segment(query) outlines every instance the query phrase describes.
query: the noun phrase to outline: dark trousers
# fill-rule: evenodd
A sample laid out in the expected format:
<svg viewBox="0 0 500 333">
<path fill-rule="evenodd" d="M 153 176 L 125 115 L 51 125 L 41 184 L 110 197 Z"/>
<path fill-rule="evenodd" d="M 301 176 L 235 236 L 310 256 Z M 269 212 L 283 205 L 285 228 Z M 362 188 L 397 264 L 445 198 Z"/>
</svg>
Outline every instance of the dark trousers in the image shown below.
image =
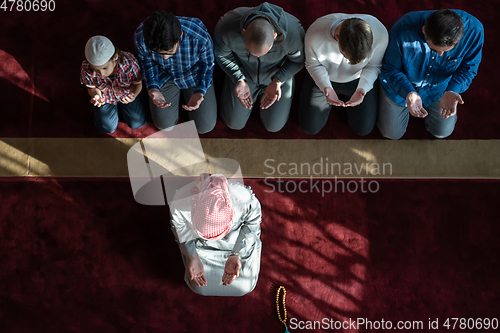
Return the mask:
<svg viewBox="0 0 500 333">
<path fill-rule="evenodd" d="M 260 117 L 266 129 L 270 132 L 277 132 L 283 128 L 289 117 L 295 83 L 294 76 L 281 84 L 281 97 L 279 101 L 275 101 L 268 109 L 260 109 L 260 100 L 268 85 L 259 85 L 249 80 L 247 82 L 250 89 L 253 105 L 252 109 L 247 109 L 243 106 L 234 92 L 235 84 L 226 75 L 221 101 L 221 115 L 223 120 L 229 128 L 239 130 L 245 127 L 253 108 L 257 105 L 260 111 Z"/>
<path fill-rule="evenodd" d="M 195 88 L 182 89 L 178 88 L 170 79 L 160 90 L 167 103 L 171 103 L 170 107 L 161 108 L 156 106 L 149 97 L 149 101 L 152 119 L 156 127 L 160 129 L 165 129 L 177 124 L 179 118 L 180 96 L 182 92 L 186 105 L 194 92 Z M 214 88 L 213 89 L 213 82 L 204 96 L 204 99 L 201 103 L 198 109 L 191 111 L 187 111 L 189 116 L 190 120 L 194 120 L 198 133 L 203 134 L 209 132 L 215 127 L 217 116 L 217 105 Z"/>
<path fill-rule="evenodd" d="M 326 124 L 331 110 L 338 111 L 344 109 L 346 113 L 349 127 L 359 136 L 363 136 L 369 134 L 374 128 L 377 116 L 378 98 L 378 79 L 374 84 L 373 89 L 366 94 L 362 103 L 357 106 L 351 107 L 342 107 L 332 106 L 327 103 L 325 95 L 317 86 L 309 74 L 307 74 L 304 81 L 300 99 L 299 110 L 299 123 L 304 132 L 311 135 L 317 134 Z M 340 100 L 347 102 L 356 91 L 359 79 L 346 83 L 338 83 L 332 82 L 333 88 Z"/>
<path fill-rule="evenodd" d="M 143 89 L 133 102 L 126 104 L 120 102 L 116 105 L 107 103 L 99 107 L 93 106 L 94 114 L 94 124 L 98 131 L 102 133 L 113 133 L 117 127 L 119 119 L 119 113 L 130 128 L 135 129 L 139 128 L 148 123 L 145 106 L 145 98 L 146 94 Z"/>
</svg>

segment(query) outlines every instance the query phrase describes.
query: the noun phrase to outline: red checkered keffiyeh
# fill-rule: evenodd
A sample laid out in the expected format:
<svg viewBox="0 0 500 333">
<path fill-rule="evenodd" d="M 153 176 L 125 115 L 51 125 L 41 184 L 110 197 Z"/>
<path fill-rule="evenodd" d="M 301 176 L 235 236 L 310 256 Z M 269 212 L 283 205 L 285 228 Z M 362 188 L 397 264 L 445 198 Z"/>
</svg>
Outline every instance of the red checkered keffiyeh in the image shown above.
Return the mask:
<svg viewBox="0 0 500 333">
<path fill-rule="evenodd" d="M 218 240 L 224 237 L 231 230 L 233 223 L 234 208 L 230 197 L 227 180 L 224 176 L 219 174 L 215 175 L 210 175 L 206 173 L 201 175 L 196 182 L 194 187 L 191 191 L 193 195 L 191 203 L 191 212 L 193 227 L 200 237 L 209 240 Z"/>
</svg>

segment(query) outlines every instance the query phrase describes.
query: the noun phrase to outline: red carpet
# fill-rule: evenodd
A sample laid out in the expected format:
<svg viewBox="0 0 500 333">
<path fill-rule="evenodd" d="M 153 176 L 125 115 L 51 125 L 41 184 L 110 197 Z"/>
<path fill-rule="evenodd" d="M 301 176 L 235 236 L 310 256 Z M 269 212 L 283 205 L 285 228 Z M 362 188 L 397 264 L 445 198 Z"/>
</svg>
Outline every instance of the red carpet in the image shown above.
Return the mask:
<svg viewBox="0 0 500 333">
<path fill-rule="evenodd" d="M 271 188 L 261 180 L 247 180 L 263 205 L 262 239 L 263 243 L 261 274 L 255 291 L 241 298 L 202 297 L 192 293 L 184 283 L 182 261 L 168 222 L 168 207 L 141 206 L 133 200 L 128 179 L 62 179 L 0 178 L 0 332 L 80 332 L 84 333 L 143 332 L 283 332 L 285 327 L 277 320 L 275 301 L 276 286 L 283 285 L 287 288 L 288 323 L 323 319 L 344 320 L 363 318 L 373 321 L 422 321 L 426 332 L 429 320 L 439 319 L 440 327 L 433 332 L 462 332 L 467 330 L 446 330 L 443 325 L 446 318 L 498 318 L 500 306 L 500 227 L 498 223 L 500 188 L 499 180 L 380 180 L 378 193 L 332 193 L 327 195 L 295 193 L 267 193 Z M 56 1 L 55 12 L 0 12 L 0 82 L 1 108 L 0 137 L 45 137 L 68 138 L 105 137 L 95 131 L 88 94 L 79 83 L 79 70 L 85 43 L 93 35 L 104 34 L 125 51 L 134 51 L 132 37 L 137 26 L 154 10 L 168 9 L 179 15 L 199 17 L 211 33 L 222 14 L 236 7 L 258 5 L 260 1 L 207 2 L 199 0 L 178 2 L 100 0 Z M 459 120 L 450 140 L 500 139 L 499 95 L 496 91 L 496 40 L 500 2 L 456 0 L 452 2 L 424 0 L 415 3 L 396 1 L 359 0 L 348 2 L 288 1 L 273 1 L 300 19 L 305 29 L 318 17 L 335 12 L 373 14 L 389 28 L 400 16 L 409 11 L 448 8 L 463 9 L 477 17 L 485 26 L 485 45 L 478 75 L 464 96 L 465 104 L 459 107 Z M 326 127 L 314 137 L 304 134 L 297 124 L 297 107 L 304 69 L 298 76 L 296 98 L 287 126 L 278 133 L 267 133 L 255 113 L 244 130 L 229 130 L 219 118 L 216 128 L 203 138 L 326 139 L 358 139 L 349 129 L 343 114 L 332 114 Z M 432 139 L 420 119 L 412 119 L 403 139 Z M 151 125 L 133 132 L 122 123 L 113 137 L 145 137 L 156 131 Z M 217 66 L 214 75 L 216 91 L 220 96 L 222 72 Z M 362 327 L 344 332 L 374 332 L 379 330 Z M 382 139 L 376 128 L 366 139 Z"/>
<path fill-rule="evenodd" d="M 219 18 L 226 12 L 236 7 L 258 5 L 260 1 L 209 2 L 205 1 L 173 2 L 162 4 L 151 0 L 122 2 L 117 0 L 56 1 L 56 10 L 52 12 L 0 12 L 0 24 L 4 33 L 0 35 L 0 49 L 13 57 L 48 101 L 37 97 L 12 82 L 12 78 L 0 74 L 0 90 L 2 94 L 2 108 L 4 117 L 0 125 L 0 137 L 79 137 L 100 136 L 93 127 L 91 106 L 86 92 L 79 82 L 79 68 L 84 56 L 84 46 L 89 37 L 99 34 L 109 37 L 117 46 L 127 51 L 134 51 L 132 36 L 138 25 L 154 10 L 167 9 L 179 15 L 201 18 L 211 34 Z M 495 39 L 500 2 L 484 0 L 470 1 L 458 0 L 453 2 L 428 0 L 416 2 L 361 0 L 341 3 L 316 1 L 311 2 L 299 1 L 288 2 L 281 0 L 273 2 L 299 18 L 305 29 L 320 16 L 335 12 L 372 14 L 381 20 L 389 29 L 399 17 L 409 11 L 435 9 L 452 7 L 465 10 L 478 18 L 485 26 L 485 43 L 482 62 L 478 74 L 469 90 L 463 94 L 465 104 L 459 107 L 459 122 L 450 139 L 498 139 L 500 135 L 500 119 L 497 115 L 500 98 L 495 92 L 496 75 L 488 74 L 496 69 L 497 43 Z M 310 138 L 298 126 L 297 115 L 298 98 L 304 70 L 299 75 L 294 106 L 288 124 L 278 133 L 266 133 L 256 113 L 242 131 L 229 130 L 220 120 L 215 129 L 203 137 L 274 138 Z M 323 139 L 327 138 L 342 139 L 357 138 L 350 131 L 342 114 L 332 114 L 326 127 L 313 138 Z M 413 118 L 403 139 L 432 139 L 431 135 L 426 132 L 422 121 Z M 152 126 L 132 132 L 122 124 L 114 135 L 121 137 L 144 137 L 156 131 Z M 222 86 L 222 71 L 216 65 L 215 82 L 218 95 Z M 376 129 L 366 138 L 375 139 L 381 137 Z"/>
<path fill-rule="evenodd" d="M 271 188 L 261 180 L 248 180 L 263 206 L 262 241 L 263 245 L 261 273 L 256 289 L 244 298 L 201 297 L 191 292 L 183 282 L 183 270 L 180 254 L 169 227 L 167 208 L 142 206 L 134 202 L 127 179 L 101 180 L 55 179 L 32 180 L 13 179 L 0 181 L 2 197 L 0 213 L 0 332 L 284 332 L 275 314 L 274 293 L 278 285 L 287 287 L 288 318 L 305 321 L 326 318 L 337 320 L 364 318 L 374 321 L 423 321 L 427 326 L 429 318 L 490 318 L 498 317 L 500 286 L 498 204 L 500 189 L 498 181 L 380 181 L 379 193 L 338 193 L 325 196 L 296 193 L 292 194 L 267 193 Z M 362 329 L 351 332 L 366 332 Z"/>
</svg>

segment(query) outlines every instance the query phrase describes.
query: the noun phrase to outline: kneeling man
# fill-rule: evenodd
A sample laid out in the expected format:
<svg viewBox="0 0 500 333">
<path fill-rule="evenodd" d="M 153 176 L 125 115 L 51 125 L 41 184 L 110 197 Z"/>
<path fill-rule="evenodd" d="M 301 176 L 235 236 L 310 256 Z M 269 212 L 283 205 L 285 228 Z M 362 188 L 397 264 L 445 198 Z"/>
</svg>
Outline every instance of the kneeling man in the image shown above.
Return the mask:
<svg viewBox="0 0 500 333">
<path fill-rule="evenodd" d="M 189 118 L 195 122 L 197 129 L 200 134 L 206 133 L 212 130 L 216 124 L 217 112 L 217 105 L 212 80 L 214 60 L 212 40 L 204 24 L 198 18 L 178 17 L 169 12 L 154 12 L 138 27 L 134 35 L 134 41 L 143 72 L 143 76 L 149 93 L 151 116 L 156 127 L 160 129 L 166 129 L 176 124 L 179 118 L 179 101 L 181 92 L 186 103 L 181 106 L 188 111 Z"/>
<path fill-rule="evenodd" d="M 457 105 L 465 103 L 460 94 L 467 90 L 477 73 L 484 41 L 484 32 L 482 24 L 474 17 L 464 11 L 442 9 L 444 10 L 411 12 L 403 16 L 395 23 L 390 32 L 390 40 L 384 60 L 380 80 L 382 87 L 380 94 L 380 107 L 377 125 L 382 135 L 388 138 L 397 140 L 402 137 L 406 130 L 410 114 L 415 117 L 423 118 L 427 130 L 437 138 L 445 138 L 453 132 L 457 119 Z"/>
<path fill-rule="evenodd" d="M 199 294 L 209 296 L 242 296 L 252 291 L 256 285 L 260 268 L 261 249 L 262 245 L 260 239 L 261 205 L 249 187 L 237 182 L 229 181 L 221 174 L 210 175 L 202 174 L 196 181 L 185 186 L 177 191 L 170 205 L 172 220 L 173 231 L 179 244 L 185 268 L 185 280 L 190 289 Z"/>
<path fill-rule="evenodd" d="M 221 116 L 229 128 L 239 130 L 245 127 L 255 102 L 260 98 L 260 117 L 266 129 L 270 132 L 277 132 L 285 125 L 289 115 L 294 87 L 294 75 L 303 67 L 304 61 L 303 47 L 304 31 L 298 20 L 278 6 L 266 3 L 253 8 L 241 7 L 225 14 L 217 24 L 214 35 L 214 50 L 217 62 L 227 75 L 225 81 L 221 99 Z"/>
<path fill-rule="evenodd" d="M 338 111 L 342 107 L 346 107 L 347 120 L 350 127 L 357 135 L 361 136 L 369 134 L 375 125 L 377 115 L 378 93 L 378 83 L 377 78 L 380 72 L 384 55 L 388 42 L 388 32 L 384 25 L 373 16 L 358 14 L 330 14 L 315 21 L 307 31 L 305 39 L 306 67 L 309 74 L 305 79 L 302 91 L 299 112 L 299 124 L 305 132 L 312 135 L 316 134 L 325 126 L 332 108 Z"/>
</svg>

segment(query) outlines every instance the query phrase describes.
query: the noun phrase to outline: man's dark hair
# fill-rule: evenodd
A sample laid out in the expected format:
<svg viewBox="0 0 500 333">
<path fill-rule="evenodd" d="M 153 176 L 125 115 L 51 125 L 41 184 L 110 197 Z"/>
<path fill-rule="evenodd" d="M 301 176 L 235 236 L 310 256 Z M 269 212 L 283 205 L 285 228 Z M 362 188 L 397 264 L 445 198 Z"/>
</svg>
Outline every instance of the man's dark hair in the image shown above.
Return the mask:
<svg viewBox="0 0 500 333">
<path fill-rule="evenodd" d="M 144 42 L 147 48 L 155 52 L 164 51 L 169 51 L 174 48 L 176 43 L 180 40 L 182 32 L 181 25 L 177 17 L 170 12 L 160 11 L 153 12 L 144 22 L 143 29 Z"/>
<path fill-rule="evenodd" d="M 259 49 L 266 47 L 272 47 L 274 42 L 274 29 L 267 19 L 263 18 L 257 18 L 248 24 L 245 35 L 245 42 L 253 45 Z"/>
<path fill-rule="evenodd" d="M 357 18 L 353 18 L 342 21 L 339 32 L 339 45 L 340 49 L 352 65 L 357 64 L 361 62 L 370 55 L 373 43 L 373 35 L 369 24 L 364 20 Z"/>
<path fill-rule="evenodd" d="M 463 36 L 464 26 L 462 18 L 454 11 L 447 9 L 442 9 L 434 12 L 428 17 L 425 23 L 425 36 L 426 40 L 430 40 L 433 44 L 440 47 L 455 46 L 460 41 Z"/>
</svg>

